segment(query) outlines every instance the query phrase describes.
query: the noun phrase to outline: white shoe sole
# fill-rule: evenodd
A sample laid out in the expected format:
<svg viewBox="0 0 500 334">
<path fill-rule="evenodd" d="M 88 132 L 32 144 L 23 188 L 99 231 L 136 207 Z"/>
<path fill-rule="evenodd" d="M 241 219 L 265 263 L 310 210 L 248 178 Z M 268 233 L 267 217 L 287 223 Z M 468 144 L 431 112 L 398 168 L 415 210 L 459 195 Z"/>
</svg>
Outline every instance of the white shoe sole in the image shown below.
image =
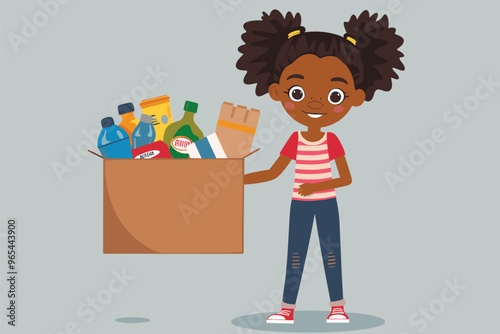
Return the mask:
<svg viewBox="0 0 500 334">
<path fill-rule="evenodd" d="M 350 321 L 349 319 L 343 320 L 333 320 L 327 319 L 326 322 L 329 323 L 349 323 Z"/>
<path fill-rule="evenodd" d="M 267 319 L 266 323 L 273 324 L 294 324 L 294 320 L 273 320 Z"/>
</svg>

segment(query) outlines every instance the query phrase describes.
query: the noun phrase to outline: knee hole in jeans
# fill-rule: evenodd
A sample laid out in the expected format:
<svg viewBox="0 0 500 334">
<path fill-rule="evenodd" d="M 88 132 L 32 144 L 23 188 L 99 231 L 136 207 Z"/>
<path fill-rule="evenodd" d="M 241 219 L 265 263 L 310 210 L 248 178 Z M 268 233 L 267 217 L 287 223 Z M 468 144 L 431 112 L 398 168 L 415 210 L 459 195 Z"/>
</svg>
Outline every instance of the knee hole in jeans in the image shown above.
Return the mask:
<svg viewBox="0 0 500 334">
<path fill-rule="evenodd" d="M 294 269 L 298 269 L 300 267 L 301 263 L 301 258 L 298 252 L 292 254 L 292 268 Z"/>
<path fill-rule="evenodd" d="M 336 260 L 334 252 L 329 252 L 327 255 L 327 264 L 328 268 L 334 268 L 336 264 Z"/>
</svg>

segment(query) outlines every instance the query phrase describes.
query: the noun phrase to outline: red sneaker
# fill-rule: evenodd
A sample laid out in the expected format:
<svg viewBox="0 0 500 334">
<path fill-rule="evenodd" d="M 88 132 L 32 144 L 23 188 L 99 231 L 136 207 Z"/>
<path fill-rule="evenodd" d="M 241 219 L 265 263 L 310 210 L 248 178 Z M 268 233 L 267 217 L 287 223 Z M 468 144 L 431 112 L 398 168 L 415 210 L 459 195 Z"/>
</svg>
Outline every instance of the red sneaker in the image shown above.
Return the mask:
<svg viewBox="0 0 500 334">
<path fill-rule="evenodd" d="M 349 323 L 349 318 L 345 312 L 344 311 L 344 307 L 342 306 L 333 306 L 330 314 L 327 319 L 327 323 Z"/>
<path fill-rule="evenodd" d="M 282 308 L 281 311 L 275 314 L 271 315 L 267 318 L 267 323 L 284 324 L 293 324 L 294 322 L 293 316 L 294 310 L 295 309 L 292 309 Z"/>
</svg>

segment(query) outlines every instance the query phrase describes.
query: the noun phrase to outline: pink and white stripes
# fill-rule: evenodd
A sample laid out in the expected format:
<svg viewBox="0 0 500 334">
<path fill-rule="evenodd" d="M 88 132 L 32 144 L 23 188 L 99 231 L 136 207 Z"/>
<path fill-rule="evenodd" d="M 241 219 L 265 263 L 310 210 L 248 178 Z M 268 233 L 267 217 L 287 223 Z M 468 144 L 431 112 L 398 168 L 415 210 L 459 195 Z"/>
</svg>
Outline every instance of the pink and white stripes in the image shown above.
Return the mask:
<svg viewBox="0 0 500 334">
<path fill-rule="evenodd" d="M 323 138 L 316 142 L 310 142 L 304 139 L 300 131 L 298 134 L 298 143 L 296 160 L 294 185 L 292 199 L 305 201 L 322 200 L 336 197 L 335 189 L 333 189 L 317 192 L 307 196 L 302 196 L 298 194 L 298 189 L 301 184 L 306 183 L 315 183 L 330 180 L 332 179 L 332 175 L 327 142 L 327 134 L 326 132 Z"/>
</svg>

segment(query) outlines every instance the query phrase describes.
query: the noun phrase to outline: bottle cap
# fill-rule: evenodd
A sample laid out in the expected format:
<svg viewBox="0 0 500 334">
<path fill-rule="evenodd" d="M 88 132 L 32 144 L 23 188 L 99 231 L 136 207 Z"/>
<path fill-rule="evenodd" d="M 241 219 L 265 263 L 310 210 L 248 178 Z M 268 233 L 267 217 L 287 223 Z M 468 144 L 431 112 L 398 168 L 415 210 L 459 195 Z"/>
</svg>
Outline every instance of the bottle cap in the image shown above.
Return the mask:
<svg viewBox="0 0 500 334">
<path fill-rule="evenodd" d="M 142 114 L 140 118 L 140 121 L 144 123 L 152 123 L 152 115 L 144 114 Z"/>
<path fill-rule="evenodd" d="M 186 101 L 184 106 L 184 110 L 187 111 L 194 113 L 196 113 L 198 108 L 198 103 L 189 101 Z"/>
<path fill-rule="evenodd" d="M 129 103 L 122 104 L 118 106 L 118 111 L 119 115 L 120 115 L 132 112 L 135 110 L 133 103 L 129 102 Z"/>
<path fill-rule="evenodd" d="M 115 120 L 111 117 L 106 117 L 101 120 L 101 124 L 103 128 L 109 127 L 115 124 L 114 121 Z"/>
</svg>

